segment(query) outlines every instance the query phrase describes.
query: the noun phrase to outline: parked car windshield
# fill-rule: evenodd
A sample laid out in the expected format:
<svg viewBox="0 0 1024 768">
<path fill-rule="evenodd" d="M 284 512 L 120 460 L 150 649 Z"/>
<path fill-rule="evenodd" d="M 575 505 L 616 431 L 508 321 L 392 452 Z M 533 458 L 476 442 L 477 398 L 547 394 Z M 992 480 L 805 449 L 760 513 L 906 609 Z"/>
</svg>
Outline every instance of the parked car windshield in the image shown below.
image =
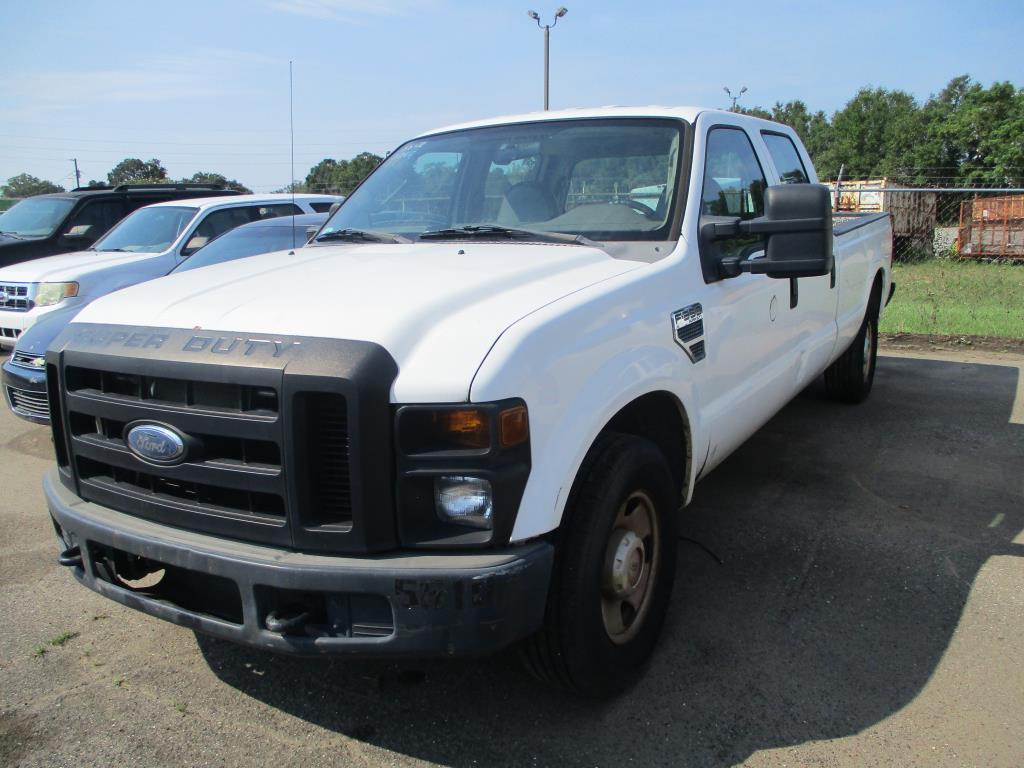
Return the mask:
<svg viewBox="0 0 1024 768">
<path fill-rule="evenodd" d="M 47 197 L 38 197 L 22 200 L 0 215 L 0 232 L 21 237 L 47 237 L 54 232 L 75 205 L 75 199 Z"/>
<path fill-rule="evenodd" d="M 585 236 L 594 240 L 666 240 L 671 226 L 683 125 L 678 119 L 575 119 L 466 129 L 410 141 L 387 158 L 344 203 L 317 237 L 325 242 L 339 239 L 343 230 L 416 237 L 432 231 L 481 226 Z"/>
<path fill-rule="evenodd" d="M 306 244 L 311 226 L 314 232 L 318 225 L 303 224 L 294 226 L 245 226 L 229 231 L 198 250 L 171 272 L 185 271 L 259 254 L 300 247 Z"/>
<path fill-rule="evenodd" d="M 162 206 L 140 208 L 124 219 L 95 244 L 94 249 L 98 251 L 122 251 L 160 253 L 168 249 L 197 213 L 198 208 L 192 207 Z"/>
</svg>

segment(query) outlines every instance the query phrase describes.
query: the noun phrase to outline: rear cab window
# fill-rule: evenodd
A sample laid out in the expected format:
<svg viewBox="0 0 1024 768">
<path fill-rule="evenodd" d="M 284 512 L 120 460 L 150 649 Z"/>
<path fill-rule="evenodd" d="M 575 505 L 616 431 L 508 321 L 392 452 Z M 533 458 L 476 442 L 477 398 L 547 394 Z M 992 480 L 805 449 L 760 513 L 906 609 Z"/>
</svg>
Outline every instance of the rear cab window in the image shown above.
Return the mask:
<svg viewBox="0 0 1024 768">
<path fill-rule="evenodd" d="M 798 183 L 802 184 L 809 183 L 809 177 L 803 162 L 792 139 L 784 134 L 767 131 L 762 131 L 762 137 L 767 147 L 781 183 L 788 184 Z"/>
</svg>

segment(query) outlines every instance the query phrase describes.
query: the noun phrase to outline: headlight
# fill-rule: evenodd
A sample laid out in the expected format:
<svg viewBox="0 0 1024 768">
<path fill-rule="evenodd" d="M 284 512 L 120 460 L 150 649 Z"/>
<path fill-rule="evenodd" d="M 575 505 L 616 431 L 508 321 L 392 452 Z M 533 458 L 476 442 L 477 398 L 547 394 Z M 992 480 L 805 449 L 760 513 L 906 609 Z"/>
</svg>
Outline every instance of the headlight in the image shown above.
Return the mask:
<svg viewBox="0 0 1024 768">
<path fill-rule="evenodd" d="M 36 294 L 34 301 L 35 306 L 42 307 L 55 305 L 66 298 L 78 296 L 79 286 L 77 282 L 66 282 L 64 283 L 41 283 Z"/>
<path fill-rule="evenodd" d="M 490 529 L 493 525 L 493 498 L 491 485 L 489 480 L 466 476 L 443 476 L 435 479 L 435 506 L 440 520 L 483 529 Z"/>
<path fill-rule="evenodd" d="M 510 540 L 530 471 L 531 457 L 527 406 L 520 398 L 509 398 L 498 401 L 480 403 L 399 405 L 395 416 L 397 534 L 403 548 L 474 548 L 506 545 Z"/>
</svg>

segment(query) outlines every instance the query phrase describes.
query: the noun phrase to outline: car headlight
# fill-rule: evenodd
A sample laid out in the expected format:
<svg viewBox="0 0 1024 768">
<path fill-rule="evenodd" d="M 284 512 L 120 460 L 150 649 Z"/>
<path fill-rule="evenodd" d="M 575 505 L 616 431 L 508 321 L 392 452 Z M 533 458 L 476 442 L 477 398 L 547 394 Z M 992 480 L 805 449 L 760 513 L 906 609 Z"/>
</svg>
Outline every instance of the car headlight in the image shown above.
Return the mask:
<svg viewBox="0 0 1024 768">
<path fill-rule="evenodd" d="M 442 521 L 465 525 L 481 529 L 491 529 L 493 525 L 493 496 L 491 483 L 485 479 L 467 476 L 443 476 L 435 479 L 435 506 L 439 517 Z"/>
<path fill-rule="evenodd" d="M 35 306 L 39 307 L 52 306 L 67 298 L 78 296 L 79 286 L 78 282 L 65 282 L 63 283 L 41 283 L 34 299 Z"/>
</svg>

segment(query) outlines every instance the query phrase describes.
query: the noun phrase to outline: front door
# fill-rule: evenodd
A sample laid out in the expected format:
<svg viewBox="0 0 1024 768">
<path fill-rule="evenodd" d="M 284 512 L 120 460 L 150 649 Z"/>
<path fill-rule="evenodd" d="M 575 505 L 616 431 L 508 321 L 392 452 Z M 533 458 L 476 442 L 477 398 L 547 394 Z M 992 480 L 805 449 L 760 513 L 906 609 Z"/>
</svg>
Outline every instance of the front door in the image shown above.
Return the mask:
<svg viewBox="0 0 1024 768">
<path fill-rule="evenodd" d="M 710 281 L 703 289 L 707 363 L 701 387 L 703 420 L 709 425 L 711 439 L 705 472 L 714 466 L 773 415 L 793 394 L 794 351 L 791 337 L 796 330 L 789 316 L 790 281 L 746 273 L 734 278 Z M 767 179 L 747 131 L 738 126 L 714 125 L 707 130 L 701 206 L 701 216 L 730 216 L 748 219 L 763 215 Z M 745 235 L 716 243 L 714 258 L 737 255 L 763 259 L 763 237 Z"/>
</svg>

